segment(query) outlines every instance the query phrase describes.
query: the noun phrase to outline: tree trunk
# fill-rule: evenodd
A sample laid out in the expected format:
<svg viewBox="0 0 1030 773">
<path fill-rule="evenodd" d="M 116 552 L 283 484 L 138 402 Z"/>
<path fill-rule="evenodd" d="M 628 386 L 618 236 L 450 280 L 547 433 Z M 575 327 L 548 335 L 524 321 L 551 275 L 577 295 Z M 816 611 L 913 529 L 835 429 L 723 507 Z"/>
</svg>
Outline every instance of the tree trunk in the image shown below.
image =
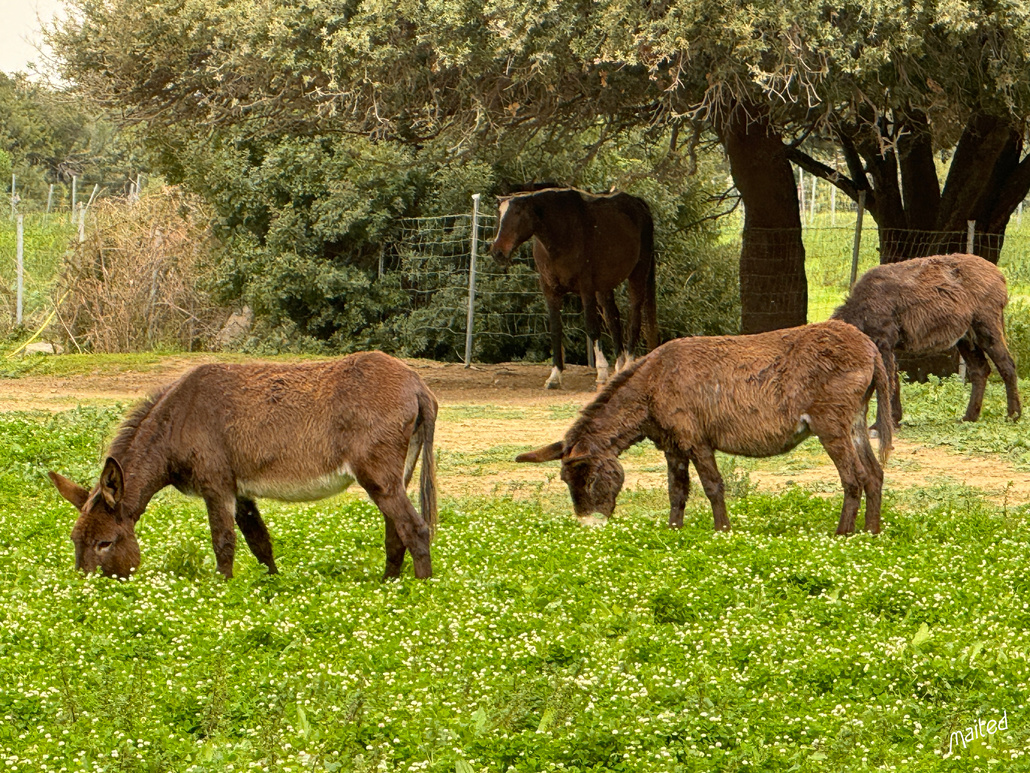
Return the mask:
<svg viewBox="0 0 1030 773">
<path fill-rule="evenodd" d="M 742 313 L 742 332 L 748 334 L 801 325 L 807 322 L 807 283 L 800 214 L 795 180 L 782 137 L 772 128 L 764 110 L 758 106 L 735 103 L 716 123 L 716 128 L 729 160 L 733 179 L 742 199 L 745 213 L 740 261 L 740 278 Z"/>
<path fill-rule="evenodd" d="M 1009 117 L 976 112 L 970 114 L 955 150 L 943 191 L 936 175 L 931 128 L 927 115 L 915 110 L 891 122 L 882 115 L 876 118 L 867 112 L 853 126 L 839 128 L 837 137 L 851 177 L 844 176 L 797 149 L 789 150 L 791 159 L 803 168 L 826 179 L 855 199 L 861 190 L 867 192 L 866 208 L 877 223 L 881 263 L 891 263 L 923 256 L 968 251 L 968 221 L 976 222 L 972 252 L 996 264 L 999 260 L 1006 226 L 1013 212 L 1030 191 L 1030 156 L 1019 159 L 1023 151 L 1022 133 Z M 948 375 L 957 369 L 957 351 L 948 354 L 899 358 L 899 368 L 922 380 L 927 374 Z"/>
</svg>

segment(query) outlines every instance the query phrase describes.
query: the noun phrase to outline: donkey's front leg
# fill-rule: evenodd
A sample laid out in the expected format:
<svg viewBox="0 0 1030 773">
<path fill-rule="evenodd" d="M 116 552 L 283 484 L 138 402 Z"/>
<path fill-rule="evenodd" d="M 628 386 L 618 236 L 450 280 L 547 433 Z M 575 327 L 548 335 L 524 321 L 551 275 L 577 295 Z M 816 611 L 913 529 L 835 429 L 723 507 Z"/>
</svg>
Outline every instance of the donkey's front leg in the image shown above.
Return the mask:
<svg viewBox="0 0 1030 773">
<path fill-rule="evenodd" d="M 694 447 L 691 456 L 705 492 L 712 506 L 714 519 L 714 528 L 718 531 L 730 531 L 730 524 L 725 503 L 725 489 L 723 480 L 717 467 L 713 449 L 704 447 Z"/>
<path fill-rule="evenodd" d="M 207 508 L 213 546 L 216 559 L 217 570 L 227 579 L 232 579 L 236 540 L 234 521 L 234 512 L 236 503 L 235 495 L 204 495 Z"/>
<path fill-rule="evenodd" d="M 273 552 L 269 534 L 255 503 L 251 499 L 240 497 L 236 501 L 235 519 L 251 551 L 257 560 L 268 568 L 269 574 L 274 574 L 278 572 L 273 556 Z"/>
<path fill-rule="evenodd" d="M 676 449 L 675 451 L 666 451 L 665 455 L 667 460 L 670 507 L 669 524 L 670 528 L 682 528 L 683 524 L 685 506 L 689 495 L 690 482 L 689 477 L 689 458 Z"/>
</svg>

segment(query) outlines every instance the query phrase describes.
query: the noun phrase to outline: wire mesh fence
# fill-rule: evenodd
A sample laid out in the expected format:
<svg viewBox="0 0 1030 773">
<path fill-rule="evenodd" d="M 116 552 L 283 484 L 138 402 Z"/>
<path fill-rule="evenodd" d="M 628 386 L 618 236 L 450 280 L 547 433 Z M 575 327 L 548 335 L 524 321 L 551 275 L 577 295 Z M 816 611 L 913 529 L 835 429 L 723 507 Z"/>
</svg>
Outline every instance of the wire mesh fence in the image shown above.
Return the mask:
<svg viewBox="0 0 1030 773">
<path fill-rule="evenodd" d="M 496 214 L 480 212 L 476 218 L 471 213 L 403 220 L 397 238 L 385 249 L 381 260 L 378 281 L 400 287 L 406 300 L 397 311 L 405 316 L 410 341 L 417 330 L 416 343 L 424 343 L 439 356 L 449 359 L 503 361 L 518 356 L 542 360 L 550 351 L 547 310 L 540 291 L 528 243 L 514 253 L 509 266 L 501 266 L 488 254 L 496 226 Z M 563 326 L 566 352 L 586 352 L 586 337 L 579 318 L 580 304 L 575 297 L 567 299 L 568 324 Z M 465 352 L 470 320 L 472 328 L 471 350 Z M 473 228 L 477 229 L 475 262 L 472 258 Z M 473 298 L 473 315 L 468 316 L 470 294 Z"/>
<path fill-rule="evenodd" d="M 393 307 L 409 347 L 443 360 L 503 361 L 520 358 L 544 361 L 551 351 L 547 311 L 533 265 L 529 243 L 514 252 L 510 265 L 501 266 L 488 254 L 497 224 L 494 211 L 472 211 L 463 213 L 401 220 L 394 238 L 382 249 L 376 282 L 397 300 Z M 860 275 L 880 262 L 881 234 L 868 216 L 858 231 L 858 211 L 841 207 L 831 211 L 808 207 L 801 236 L 805 252 L 804 273 L 778 283 L 775 292 L 790 295 L 805 283 L 808 321 L 826 320 L 847 295 L 854 271 Z M 22 326 L 33 329 L 43 323 L 56 306 L 55 287 L 65 257 L 81 237 L 78 218 L 73 225 L 68 213 L 38 211 L 24 214 Z M 1030 216 L 1024 222 L 1021 210 L 1012 220 L 1000 248 L 999 265 L 1007 276 L 1011 297 L 1030 301 Z M 0 328 L 9 330 L 16 321 L 16 237 L 14 220 L 0 219 Z M 587 344 L 579 299 L 570 295 L 564 307 L 563 344 L 568 362 L 587 362 Z M 934 244 L 969 245 L 970 233 L 925 233 L 906 231 L 891 235 L 917 254 L 932 252 Z M 741 245 L 739 223 L 727 222 L 720 243 L 738 251 Z M 973 246 L 982 248 L 986 242 L 973 229 Z M 470 281 L 474 286 L 473 314 L 469 315 Z"/>
</svg>

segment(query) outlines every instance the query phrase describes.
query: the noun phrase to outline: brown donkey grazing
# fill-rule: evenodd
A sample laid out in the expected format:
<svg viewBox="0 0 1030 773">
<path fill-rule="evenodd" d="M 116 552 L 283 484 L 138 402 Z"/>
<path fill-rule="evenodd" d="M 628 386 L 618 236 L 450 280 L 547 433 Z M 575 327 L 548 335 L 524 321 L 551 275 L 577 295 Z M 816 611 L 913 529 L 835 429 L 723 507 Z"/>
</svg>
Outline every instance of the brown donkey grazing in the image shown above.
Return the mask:
<svg viewBox="0 0 1030 773">
<path fill-rule="evenodd" d="M 598 385 L 608 379 L 608 364 L 601 350 L 599 305 L 616 347 L 616 370 L 631 361 L 643 327 L 648 351 L 658 344 L 654 253 L 653 249 L 654 229 L 650 208 L 643 199 L 623 193 L 596 195 L 565 187 L 518 194 L 500 199 L 497 233 L 489 252 L 503 266 L 517 247 L 533 237 L 533 258 L 548 310 L 552 345 L 553 369 L 544 387 L 560 388 L 564 362 L 561 310 L 564 297 L 571 292 L 579 296 L 583 304 L 587 334 L 593 342 Z M 623 344 L 621 320 L 613 291 L 627 279 L 630 308 L 629 343 Z"/>
<path fill-rule="evenodd" d="M 1006 345 L 1004 329 L 1004 310 L 1008 300 L 1005 278 L 995 265 L 975 255 L 954 254 L 914 259 L 873 267 L 857 281 L 844 304 L 834 312 L 833 317 L 855 325 L 876 342 L 893 385 L 892 416 L 895 425 L 903 418 L 895 352 L 914 353 L 943 352 L 955 346 L 966 363 L 972 390 L 964 421 L 975 421 L 979 418 L 990 368 L 987 357 L 993 361 L 1006 386 L 1009 419 L 1017 420 L 1022 413 L 1014 361 Z M 882 432 L 886 417 L 883 404 L 878 404 L 876 426 Z"/>
<path fill-rule="evenodd" d="M 437 409 L 435 397 L 415 371 L 388 355 L 370 351 L 327 362 L 296 364 L 208 364 L 195 368 L 136 408 L 127 418 L 110 447 L 100 480 L 91 492 L 55 472 L 48 473 L 57 490 L 81 512 L 72 531 L 77 568 L 89 574 L 99 566 L 104 574 L 125 577 L 139 565 L 140 556 L 134 526 L 152 497 L 166 485 L 202 497 L 206 502 L 218 572 L 232 577 L 236 541 L 234 519 L 256 559 L 276 573 L 269 534 L 253 499 L 265 497 L 287 501 L 310 501 L 337 494 L 357 480 L 385 516 L 386 578 L 399 576 L 406 549 L 412 553 L 416 578 L 431 577 L 430 543 L 437 516 L 433 439 Z M 421 517 L 405 491 L 420 454 L 422 458 L 420 485 Z"/>
<path fill-rule="evenodd" d="M 681 527 L 689 489 L 688 461 L 693 463 L 712 506 L 716 530 L 729 530 L 722 479 L 716 465 L 714 451 L 764 458 L 787 452 L 814 433 L 837 467 L 845 493 L 837 534 L 852 533 L 863 490 L 866 496 L 865 530 L 879 533 L 883 470 L 872 450 L 866 423 L 867 405 L 875 389 L 878 401 L 890 402 L 890 383 L 875 344 L 853 326 L 835 320 L 819 324 L 746 336 L 682 338 L 666 343 L 619 374 L 583 411 L 563 440 L 517 457 L 520 462 L 562 461 L 561 477 L 569 486 L 576 514 L 582 517 L 597 512 L 610 517 L 625 478 L 617 456 L 630 446 L 648 437 L 665 453 L 668 469 L 671 527 Z M 880 462 L 885 462 L 892 446 L 889 428 L 880 438 Z"/>
</svg>

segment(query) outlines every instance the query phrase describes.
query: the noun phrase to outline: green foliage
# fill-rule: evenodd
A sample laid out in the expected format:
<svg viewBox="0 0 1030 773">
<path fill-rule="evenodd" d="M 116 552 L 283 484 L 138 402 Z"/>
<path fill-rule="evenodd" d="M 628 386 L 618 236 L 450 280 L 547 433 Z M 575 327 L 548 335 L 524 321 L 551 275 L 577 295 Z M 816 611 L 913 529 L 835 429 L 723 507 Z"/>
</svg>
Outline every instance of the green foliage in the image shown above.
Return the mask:
<svg viewBox="0 0 1030 773">
<path fill-rule="evenodd" d="M 477 771 L 807 771 L 893 768 L 916 772 L 1016 768 L 1025 763 L 1030 644 L 1024 564 L 1030 541 L 1026 508 L 1005 511 L 969 491 L 928 488 L 886 507 L 882 536 L 832 537 L 841 500 L 795 491 L 730 500 L 735 532 L 714 535 L 705 497 L 694 495 L 682 531 L 667 530 L 665 491 L 641 490 L 624 494 L 615 517 L 603 529 L 580 528 L 561 505 L 489 497 L 445 502 L 434 550 L 434 580 L 382 583 L 382 518 L 371 504 L 355 496 L 307 505 L 264 505 L 282 574 L 268 577 L 240 543 L 235 580 L 216 578 L 202 503 L 168 490 L 156 498 L 137 526 L 143 553 L 141 572 L 126 582 L 76 576 L 68 534 L 74 513 L 45 480 L 44 470 L 56 468 L 85 483 L 98 473 L 102 443 L 121 409 L 81 409 L 56 416 L 7 414 L 0 421 L 0 661 L 0 745 L 7 770 L 160 770 Z M 949 748 L 950 733 L 1003 715 L 1009 728 L 966 750 Z"/>
<path fill-rule="evenodd" d="M 128 177 L 142 169 L 142 161 L 137 154 L 131 131 L 120 131 L 98 111 L 90 110 L 80 97 L 33 82 L 20 75 L 10 77 L 0 72 L 0 149 L 10 162 L 6 172 L 0 159 L 0 173 L 8 186 L 13 172 L 17 177 L 17 191 L 20 197 L 19 212 L 45 212 L 50 184 L 55 185 L 53 206 L 67 209 L 70 205 L 70 187 L 73 174 L 79 177 L 80 193 L 87 195 L 94 184 L 121 186 Z"/>
<path fill-rule="evenodd" d="M 1030 302 L 1025 298 L 1011 299 L 1005 313 L 1006 339 L 1009 349 L 1016 363 L 1017 372 L 1021 378 L 1030 377 Z"/>
</svg>

